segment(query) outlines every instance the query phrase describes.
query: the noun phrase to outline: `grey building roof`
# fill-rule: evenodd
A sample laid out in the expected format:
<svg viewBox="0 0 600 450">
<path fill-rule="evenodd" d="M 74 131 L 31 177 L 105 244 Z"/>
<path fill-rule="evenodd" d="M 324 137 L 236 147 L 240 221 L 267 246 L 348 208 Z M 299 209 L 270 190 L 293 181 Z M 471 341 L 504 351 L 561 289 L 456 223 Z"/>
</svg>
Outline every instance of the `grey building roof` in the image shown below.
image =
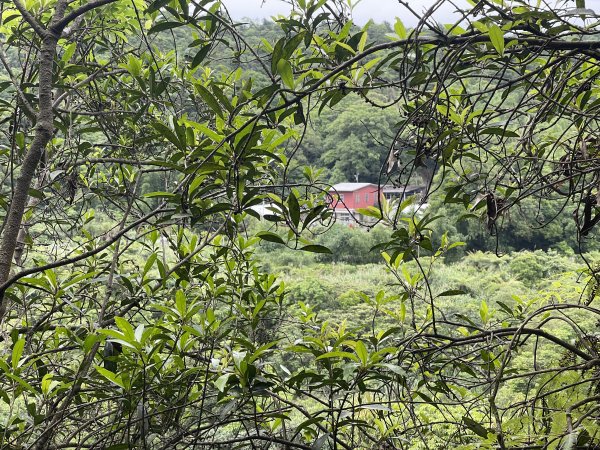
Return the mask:
<svg viewBox="0 0 600 450">
<path fill-rule="evenodd" d="M 340 183 L 333 185 L 331 190 L 334 190 L 340 192 L 353 192 L 363 188 L 371 186 L 375 190 L 377 190 L 377 185 L 372 183 L 358 183 L 347 182 L 343 183 Z"/>
</svg>

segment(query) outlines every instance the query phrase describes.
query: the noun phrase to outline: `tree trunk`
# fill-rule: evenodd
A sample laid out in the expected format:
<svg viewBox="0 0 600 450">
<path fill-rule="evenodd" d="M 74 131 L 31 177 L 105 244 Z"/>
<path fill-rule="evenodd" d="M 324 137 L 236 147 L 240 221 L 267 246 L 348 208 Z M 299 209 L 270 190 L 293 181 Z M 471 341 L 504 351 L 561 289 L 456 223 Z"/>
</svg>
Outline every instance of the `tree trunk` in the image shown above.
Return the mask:
<svg viewBox="0 0 600 450">
<path fill-rule="evenodd" d="M 54 57 L 59 36 L 49 31 L 43 35 L 39 66 L 39 85 L 38 92 L 39 98 L 38 109 L 34 138 L 26 154 L 18 177 L 16 181 L 3 232 L 0 241 L 0 284 L 5 283 L 9 277 L 28 198 L 28 192 L 42 156 L 53 135 L 52 80 Z M 0 324 L 7 313 L 8 302 L 6 296 L 3 292 L 0 301 Z"/>
</svg>

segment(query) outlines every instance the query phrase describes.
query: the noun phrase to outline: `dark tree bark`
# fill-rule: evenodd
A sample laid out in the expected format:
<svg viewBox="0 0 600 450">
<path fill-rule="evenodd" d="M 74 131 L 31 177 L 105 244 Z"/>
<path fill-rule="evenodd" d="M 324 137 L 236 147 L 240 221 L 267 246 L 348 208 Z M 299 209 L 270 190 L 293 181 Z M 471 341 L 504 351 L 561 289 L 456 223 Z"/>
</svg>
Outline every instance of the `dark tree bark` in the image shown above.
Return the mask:
<svg viewBox="0 0 600 450">
<path fill-rule="evenodd" d="M 50 29 L 42 35 L 42 46 L 39 63 L 39 84 L 38 91 L 39 99 L 34 138 L 26 154 L 18 177 L 15 186 L 0 243 L 0 283 L 4 283 L 9 278 L 15 251 L 31 184 L 42 156 L 53 135 L 52 83 L 52 71 L 54 63 L 54 57 L 59 36 Z M 7 297 L 3 294 L 0 303 L 0 322 L 5 317 L 7 310 Z M 64 12 L 64 1 L 57 6 L 55 19 L 61 20 Z"/>
<path fill-rule="evenodd" d="M 9 278 L 26 208 L 28 203 L 28 194 L 41 159 L 53 135 L 54 130 L 53 95 L 53 73 L 57 43 L 60 38 L 64 28 L 87 12 L 117 0 L 99 0 L 88 3 L 66 15 L 68 0 L 58 0 L 53 17 L 48 27 L 44 28 L 27 10 L 20 0 L 15 0 L 14 4 L 21 13 L 24 19 L 40 38 L 42 43 L 39 60 L 38 109 L 36 113 L 35 132 L 33 140 L 26 154 L 14 187 L 3 231 L 0 240 L 0 285 L 4 284 Z M 8 301 L 3 291 L 0 297 L 0 324 L 5 317 L 8 307 Z"/>
</svg>

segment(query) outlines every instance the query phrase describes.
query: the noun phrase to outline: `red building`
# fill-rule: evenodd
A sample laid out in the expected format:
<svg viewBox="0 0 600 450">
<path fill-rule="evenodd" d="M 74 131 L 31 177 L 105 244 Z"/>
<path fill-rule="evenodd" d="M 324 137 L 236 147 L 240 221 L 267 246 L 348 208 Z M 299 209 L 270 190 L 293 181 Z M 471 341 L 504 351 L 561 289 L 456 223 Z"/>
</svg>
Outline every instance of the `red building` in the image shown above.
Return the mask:
<svg viewBox="0 0 600 450">
<path fill-rule="evenodd" d="M 333 186 L 330 192 L 333 200 L 331 206 L 335 211 L 336 219 L 343 223 L 350 223 L 361 218 L 356 216 L 355 209 L 377 205 L 379 192 L 378 185 L 370 183 L 340 183 Z"/>
<path fill-rule="evenodd" d="M 333 185 L 329 192 L 332 198 L 331 208 L 334 208 L 336 219 L 342 223 L 351 224 L 358 220 L 370 220 L 356 212 L 356 209 L 379 205 L 379 196 L 384 197 L 388 200 L 398 199 L 403 200 L 408 197 L 414 195 L 420 196 L 424 189 L 422 186 L 412 185 L 395 187 L 393 186 L 383 186 L 380 188 L 377 184 L 369 183 L 352 183 L 349 182 Z"/>
<path fill-rule="evenodd" d="M 352 209 L 363 208 L 377 204 L 378 198 L 378 187 L 376 184 L 368 183 L 340 183 L 333 186 L 330 192 L 334 200 L 332 206 L 336 209 Z"/>
</svg>

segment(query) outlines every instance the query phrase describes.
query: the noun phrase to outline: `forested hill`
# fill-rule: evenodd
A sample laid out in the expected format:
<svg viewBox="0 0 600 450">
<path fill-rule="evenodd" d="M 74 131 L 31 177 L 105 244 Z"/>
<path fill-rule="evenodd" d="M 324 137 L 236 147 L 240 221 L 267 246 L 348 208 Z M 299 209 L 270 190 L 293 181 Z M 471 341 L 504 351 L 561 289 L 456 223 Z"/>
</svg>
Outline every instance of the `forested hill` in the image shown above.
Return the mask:
<svg viewBox="0 0 600 450">
<path fill-rule="evenodd" d="M 411 175 L 401 180 L 387 179 L 382 172 L 400 122 L 412 113 L 415 106 L 397 103 L 397 88 L 391 87 L 373 93 L 357 90 L 342 97 L 331 106 L 322 104 L 316 108 L 307 103 L 309 121 L 296 125 L 297 139 L 288 143 L 287 154 L 290 158 L 290 169 L 287 174 L 291 181 L 302 180 L 302 168 L 309 166 L 319 170 L 321 180 L 329 184 L 344 182 L 411 182 L 420 184 L 429 178 L 427 161 L 421 161 Z M 448 199 L 447 195 L 455 185 L 440 173 L 434 180 L 428 201 L 431 213 L 441 218 L 432 225 L 441 235 L 446 230 L 453 239 L 466 242 L 466 247 L 455 251 L 453 258 L 459 258 L 465 250 L 474 251 L 480 250 L 500 253 L 523 250 L 554 249 L 567 253 L 600 250 L 600 243 L 593 240 L 578 242 L 576 228 L 571 209 L 567 205 L 545 200 L 525 199 L 520 207 L 498 221 L 498 232 L 492 236 L 485 225 L 485 214 L 481 210 L 471 211 L 463 206 L 463 199 Z M 255 87 L 267 88 L 270 82 L 261 67 L 269 63 L 270 53 L 286 33 L 276 22 L 266 20 L 259 22 L 249 20 L 240 22 L 235 25 L 240 31 L 244 41 L 224 40 L 210 47 L 210 53 L 220 55 L 206 70 L 225 73 L 241 70 L 241 86 L 250 78 Z M 163 50 L 178 48 L 179 57 L 192 61 L 206 43 L 176 27 L 170 36 L 163 33 L 152 35 L 156 45 Z M 394 35 L 394 28 L 388 23 L 379 24 L 370 22 L 365 29 L 373 45 L 390 42 Z M 399 156 L 409 163 L 415 156 L 415 137 Z M 359 33 L 360 29 L 353 25 L 349 34 Z M 516 100 L 509 97 L 508 103 L 516 105 Z M 254 53 L 244 50 L 248 48 L 254 49 Z"/>
<path fill-rule="evenodd" d="M 403 180 L 387 180 L 382 174 L 391 145 L 394 141 L 399 124 L 410 112 L 404 104 L 394 104 L 398 89 L 392 87 L 371 93 L 360 90 L 351 91 L 328 104 L 312 105 L 306 103 L 308 121 L 296 125 L 296 139 L 288 140 L 286 153 L 289 158 L 288 181 L 302 180 L 302 170 L 306 165 L 318 169 L 322 181 L 328 184 L 350 181 L 377 183 L 395 181 L 421 183 L 428 178 L 420 175 L 426 164 L 417 165 L 415 172 Z M 578 242 L 571 209 L 553 202 L 526 199 L 521 206 L 498 222 L 498 236 L 491 236 L 485 225 L 484 214 L 465 209 L 461 199 L 446 201 L 446 195 L 453 186 L 451 181 L 440 176 L 436 180 L 428 201 L 433 213 L 442 217 L 434 226 L 438 231 L 448 231 L 452 238 L 466 242 L 470 250 L 499 251 L 531 250 L 552 248 L 570 252 L 598 250 L 600 245 L 591 239 L 582 246 Z M 196 69 L 206 73 L 229 74 L 238 71 L 240 79 L 236 81 L 240 89 L 268 88 L 270 81 L 262 68 L 269 64 L 270 52 L 287 34 L 277 22 L 266 20 L 259 22 L 248 20 L 232 24 L 240 32 L 236 37 L 209 42 L 181 27 L 149 34 L 147 40 L 161 53 L 173 52 L 178 61 L 186 61 Z M 388 42 L 393 38 L 394 28 L 388 23 L 379 24 L 371 22 L 366 26 L 369 41 L 374 45 Z M 22 63 L 10 49 L 6 57 L 15 68 Z M 144 192 L 160 189 L 160 182 L 142 185 Z M 199 56 L 210 57 L 210 64 L 205 67 L 195 64 L 200 61 Z M 416 153 L 410 148 L 401 157 L 410 162 Z M 8 86 L 8 75 L 0 74 L 4 87 Z M 360 29 L 353 25 L 348 32 L 359 34 Z M 551 220 L 549 226 L 540 226 Z"/>
<path fill-rule="evenodd" d="M 306 165 L 324 169 L 322 175 L 323 180 L 331 184 L 345 181 L 378 182 L 381 170 L 389 151 L 400 116 L 399 108 L 381 108 L 393 99 L 392 91 L 387 96 L 385 91 L 369 99 L 359 91 L 341 98 L 332 106 L 319 107 L 321 113 L 312 115 L 306 126 L 298 126 L 297 130 L 302 139 L 298 148 L 294 145 L 289 145 L 289 153 L 294 153 L 293 164 L 290 174 L 292 179 L 301 179 L 301 169 Z M 244 86 L 245 81 L 251 79 L 253 88 L 267 88 L 271 82 L 262 70 L 264 63 L 269 64 L 269 52 L 285 34 L 284 30 L 275 22 L 265 20 L 261 22 L 247 20 L 235 24 L 244 40 L 223 40 L 208 47 L 207 42 L 197 38 L 180 28 L 173 29 L 171 35 L 163 33 L 151 35 L 154 44 L 162 50 L 177 49 L 179 57 L 193 62 L 197 54 L 203 55 L 202 48 L 213 55 L 223 55 L 214 59 L 206 70 L 228 74 L 240 68 L 241 80 L 239 85 Z M 378 24 L 371 22 L 367 26 L 368 39 L 375 44 L 389 42 L 393 29 L 389 23 Z M 353 25 L 349 33 L 358 33 L 360 28 Z M 247 48 L 254 49 L 255 53 L 247 52 Z M 315 108 L 308 103 L 307 108 Z"/>
</svg>

